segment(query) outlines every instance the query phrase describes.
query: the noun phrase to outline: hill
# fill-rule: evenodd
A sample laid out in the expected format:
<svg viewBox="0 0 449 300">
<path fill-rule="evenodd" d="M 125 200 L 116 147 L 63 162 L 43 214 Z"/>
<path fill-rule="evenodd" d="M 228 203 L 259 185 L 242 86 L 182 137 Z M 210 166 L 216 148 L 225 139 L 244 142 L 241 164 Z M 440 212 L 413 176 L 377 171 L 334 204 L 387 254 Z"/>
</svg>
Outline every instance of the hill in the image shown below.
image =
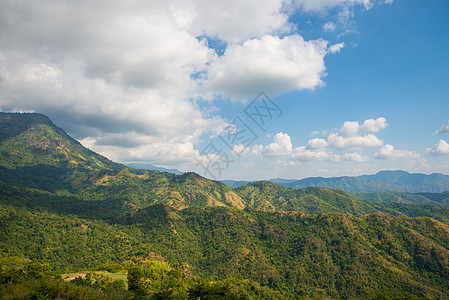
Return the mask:
<svg viewBox="0 0 449 300">
<path fill-rule="evenodd" d="M 132 274 L 139 276 L 135 286 L 143 288 L 136 295 L 150 296 L 158 286 L 151 285 L 155 278 L 148 264 L 160 266 L 165 271 L 158 280 L 175 285 L 182 279 L 183 295 L 187 295 L 186 278 L 190 278 L 190 294 L 212 290 L 226 295 L 231 289 L 250 299 L 265 298 L 329 297 L 340 299 L 355 297 L 369 297 L 374 293 L 387 294 L 391 291 L 433 299 L 447 299 L 449 283 L 449 234 L 449 207 L 432 205 L 445 203 L 448 193 L 415 195 L 418 200 L 379 202 L 362 200 L 339 189 L 316 187 L 300 189 L 288 188 L 266 181 L 248 183 L 236 189 L 193 173 L 178 175 L 157 171 L 133 169 L 113 162 L 85 148 L 44 116 L 37 114 L 0 114 L 1 133 L 0 152 L 0 296 L 4 296 L 2 289 L 17 291 L 24 287 L 23 281 L 14 283 L 11 276 L 31 276 L 34 290 L 50 284 L 32 270 L 50 265 L 55 271 L 95 269 L 98 265 L 115 264 L 128 268 L 128 280 L 134 280 Z M 30 266 L 16 269 L 15 256 L 33 261 Z M 58 281 L 54 274 L 45 280 L 55 280 L 52 293 L 68 287 Z M 46 296 L 37 292 L 29 297 L 36 298 Z M 91 288 L 98 286 L 82 281 Z M 172 270 L 160 261 L 174 266 Z"/>
<path fill-rule="evenodd" d="M 169 169 L 161 167 L 156 166 L 148 163 L 125 163 L 125 165 L 132 168 L 137 169 L 153 170 L 163 172 L 172 173 L 176 175 L 181 175 L 184 173 L 176 169 Z"/>
<path fill-rule="evenodd" d="M 349 213 L 355 215 L 360 215 L 370 213 L 377 211 L 371 204 L 354 197 L 347 193 L 340 190 L 327 188 L 307 188 L 298 190 L 290 188 L 286 188 L 274 183 L 267 181 L 253 182 L 242 186 L 236 189 L 237 193 L 247 201 L 247 207 L 258 210 L 267 211 L 298 211 L 306 213 Z"/>
<path fill-rule="evenodd" d="M 401 192 L 409 192 L 413 193 L 424 192 L 437 193 L 449 190 L 449 176 L 437 173 L 428 175 L 417 173 L 413 174 L 403 171 L 381 171 L 374 175 L 364 175 L 351 177 L 349 176 L 325 178 L 321 177 L 312 177 L 299 180 L 292 180 L 274 179 L 270 180 L 286 187 L 291 187 L 299 189 L 309 187 L 327 187 L 340 189 L 350 193 L 369 193 L 390 191 Z"/>
<path fill-rule="evenodd" d="M 449 225 L 427 218 L 390 217 L 381 212 L 357 217 L 345 214 L 327 214 L 277 213 L 221 207 L 198 208 L 192 207 L 180 211 L 165 205 L 150 206 L 131 214 L 123 215 L 112 223 L 2 205 L 0 212 L 0 223 L 3 229 L 0 233 L 1 256 L 16 255 L 52 265 L 57 269 L 66 268 L 74 270 L 93 268 L 101 264 L 139 264 L 153 260 L 166 261 L 175 266 L 181 266 L 186 272 L 209 281 L 224 280 L 228 278 L 246 278 L 272 290 L 281 292 L 288 298 L 309 297 L 331 297 L 335 299 L 347 299 L 353 297 L 370 297 L 375 293 L 384 293 L 388 291 L 400 291 L 429 299 L 447 299 L 449 292 Z"/>
<path fill-rule="evenodd" d="M 446 210 L 438 214 L 418 206 L 400 211 L 356 198 L 340 190 L 325 188 L 308 188 L 300 190 L 281 186 L 271 182 L 253 182 L 233 189 L 220 182 L 207 179 L 195 173 L 186 173 L 179 175 L 163 172 L 133 169 L 113 162 L 85 148 L 52 123 L 50 119 L 40 114 L 11 114 L 1 113 L 0 118 L 1 129 L 0 142 L 0 189 L 3 203 L 25 204 L 29 207 L 39 207 L 56 212 L 68 213 L 72 212 L 84 217 L 91 217 L 94 211 L 98 217 L 106 218 L 158 204 L 165 204 L 180 210 L 194 206 L 222 206 L 253 209 L 267 211 L 298 211 L 306 213 L 347 213 L 358 215 L 386 210 L 395 215 L 406 215 L 412 211 L 414 216 L 433 216 L 440 220 L 446 220 Z M 435 203 L 429 199 L 420 203 Z"/>
</svg>

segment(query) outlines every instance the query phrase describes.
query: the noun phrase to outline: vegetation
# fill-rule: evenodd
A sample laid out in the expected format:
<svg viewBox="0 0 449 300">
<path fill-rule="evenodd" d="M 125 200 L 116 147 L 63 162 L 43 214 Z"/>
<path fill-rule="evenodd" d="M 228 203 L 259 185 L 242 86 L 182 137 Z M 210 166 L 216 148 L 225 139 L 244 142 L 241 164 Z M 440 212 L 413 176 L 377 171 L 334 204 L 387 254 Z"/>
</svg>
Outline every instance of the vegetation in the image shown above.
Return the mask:
<svg viewBox="0 0 449 300">
<path fill-rule="evenodd" d="M 340 189 L 350 193 L 373 193 L 389 191 L 412 192 L 424 192 L 437 193 L 449 190 L 449 176 L 436 173 L 428 175 L 422 174 L 412 174 L 402 171 L 382 171 L 374 175 L 366 175 L 350 177 L 346 176 L 340 177 L 327 178 L 319 177 L 307 178 L 300 180 L 293 180 L 273 179 L 272 181 L 286 187 L 291 187 L 299 189 L 307 187 L 327 187 Z"/>
<path fill-rule="evenodd" d="M 445 204 L 447 194 L 374 194 L 363 200 L 337 189 L 316 187 L 301 189 L 287 188 L 271 182 L 252 182 L 235 189 L 192 173 L 177 175 L 155 171 L 132 169 L 112 162 L 86 149 L 52 124 L 48 118 L 37 114 L 0 114 L 0 297 L 8 299 L 130 299 L 295 299 L 299 297 L 347 299 L 351 298 L 370 299 L 447 299 L 449 294 L 449 224 L 449 207 L 433 204 Z M 72 273 L 86 276 L 67 280 Z M 385 202 L 387 195 L 393 200 Z"/>
</svg>

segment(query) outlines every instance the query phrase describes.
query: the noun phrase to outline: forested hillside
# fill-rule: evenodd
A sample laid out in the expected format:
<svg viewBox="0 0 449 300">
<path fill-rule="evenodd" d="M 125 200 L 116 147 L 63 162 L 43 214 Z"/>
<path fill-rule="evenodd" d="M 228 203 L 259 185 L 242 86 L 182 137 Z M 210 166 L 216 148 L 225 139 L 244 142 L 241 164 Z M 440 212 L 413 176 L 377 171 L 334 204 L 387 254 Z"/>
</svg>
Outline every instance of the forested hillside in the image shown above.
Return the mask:
<svg viewBox="0 0 449 300">
<path fill-rule="evenodd" d="M 0 296 L 28 299 L 64 297 L 78 299 L 127 299 L 135 297 L 152 297 L 156 299 L 212 297 L 232 299 L 272 299 L 309 297 L 331 297 L 336 299 L 390 297 L 422 297 L 432 299 L 447 299 L 449 283 L 449 209 L 446 205 L 446 194 L 422 194 L 412 197 L 407 194 L 388 194 L 394 200 L 388 201 L 386 194 L 373 194 L 361 199 L 337 189 L 316 187 L 301 189 L 287 188 L 272 182 L 251 182 L 236 189 L 193 173 L 178 175 L 155 171 L 133 169 L 113 162 L 85 148 L 44 116 L 37 114 L 0 114 Z M 67 282 L 57 278 L 71 272 L 95 272 L 101 270 L 119 271 L 124 280 L 113 280 L 103 274 L 93 273 L 86 278 Z"/>
</svg>

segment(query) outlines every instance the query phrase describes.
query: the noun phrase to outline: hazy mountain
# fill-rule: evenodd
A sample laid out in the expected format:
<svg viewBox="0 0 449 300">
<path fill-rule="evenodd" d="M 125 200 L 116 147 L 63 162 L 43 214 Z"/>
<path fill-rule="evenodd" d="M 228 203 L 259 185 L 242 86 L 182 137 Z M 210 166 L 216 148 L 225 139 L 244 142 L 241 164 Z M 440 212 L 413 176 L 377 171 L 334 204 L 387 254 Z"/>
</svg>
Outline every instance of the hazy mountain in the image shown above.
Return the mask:
<svg viewBox="0 0 449 300">
<path fill-rule="evenodd" d="M 220 180 L 220 182 L 221 182 L 232 188 L 237 188 L 241 186 L 251 182 L 252 181 L 243 181 L 227 180 Z"/>
<path fill-rule="evenodd" d="M 309 187 L 327 187 L 340 189 L 350 193 L 369 193 L 390 191 L 403 192 L 410 192 L 414 193 L 421 192 L 429 192 L 436 193 L 449 190 L 449 176 L 435 173 L 428 175 L 418 173 L 413 174 L 403 171 L 381 171 L 374 175 L 364 175 L 351 177 L 349 176 L 324 178 L 325 177 L 312 177 L 299 180 L 290 180 L 276 179 L 270 180 L 286 187 L 291 187 L 299 189 Z"/>
<path fill-rule="evenodd" d="M 145 163 L 125 163 L 126 166 L 137 169 L 155 170 L 157 171 L 171 173 L 177 175 L 181 175 L 184 173 L 176 169 L 169 169 L 161 167 L 156 166 L 151 164 Z"/>
<path fill-rule="evenodd" d="M 442 205 L 440 204 L 447 205 L 442 201 L 436 201 L 431 198 L 435 198 L 442 193 L 434 194 L 431 196 L 427 197 L 423 194 L 418 194 L 402 192 L 378 192 L 376 193 L 354 193 L 353 195 L 361 199 L 373 202 L 394 202 L 410 204 L 417 204 L 438 205 Z M 449 198 L 449 195 L 445 192 L 446 197 Z M 443 201 L 445 197 L 442 197 Z"/>
<path fill-rule="evenodd" d="M 401 188 L 405 191 L 410 192 L 424 192 L 437 193 L 447 191 L 449 190 L 449 176 L 437 173 L 434 173 L 429 175 L 418 173 L 410 173 L 403 171 L 397 170 L 399 171 L 381 171 L 374 175 L 365 175 L 360 177 L 364 178 L 368 178 Z"/>
</svg>

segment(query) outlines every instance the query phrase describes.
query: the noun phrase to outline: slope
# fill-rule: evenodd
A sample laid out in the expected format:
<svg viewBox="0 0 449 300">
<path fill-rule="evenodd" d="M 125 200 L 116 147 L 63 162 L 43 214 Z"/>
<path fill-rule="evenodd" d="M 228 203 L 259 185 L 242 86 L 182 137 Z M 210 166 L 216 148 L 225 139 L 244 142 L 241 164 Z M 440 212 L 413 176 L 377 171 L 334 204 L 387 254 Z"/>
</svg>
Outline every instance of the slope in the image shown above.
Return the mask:
<svg viewBox="0 0 449 300">
<path fill-rule="evenodd" d="M 149 207 L 124 215 L 111 224 L 96 220 L 91 220 L 1 205 L 0 224 L 4 230 L 0 231 L 0 247 L 2 256 L 11 254 L 52 264 L 58 268 L 77 269 L 103 263 L 137 262 L 152 259 L 165 260 L 172 265 L 181 266 L 193 275 L 215 281 L 230 277 L 246 278 L 294 297 L 317 296 L 347 299 L 354 297 L 369 297 L 373 292 L 389 290 L 405 292 L 429 299 L 446 299 L 449 292 L 449 225 L 427 218 L 389 217 L 381 212 L 358 217 L 343 214 L 329 214 L 307 215 L 296 212 L 267 212 L 221 207 L 192 207 L 179 211 L 164 204 Z"/>
<path fill-rule="evenodd" d="M 236 189 L 237 193 L 244 199 L 246 199 L 247 206 L 253 209 L 265 211 L 298 211 L 306 213 L 349 213 L 355 215 L 360 215 L 377 211 L 370 203 L 354 197 L 347 193 L 340 190 L 327 188 L 311 188 L 299 189 L 286 188 L 280 185 L 267 181 L 253 182 L 242 186 Z"/>
</svg>

